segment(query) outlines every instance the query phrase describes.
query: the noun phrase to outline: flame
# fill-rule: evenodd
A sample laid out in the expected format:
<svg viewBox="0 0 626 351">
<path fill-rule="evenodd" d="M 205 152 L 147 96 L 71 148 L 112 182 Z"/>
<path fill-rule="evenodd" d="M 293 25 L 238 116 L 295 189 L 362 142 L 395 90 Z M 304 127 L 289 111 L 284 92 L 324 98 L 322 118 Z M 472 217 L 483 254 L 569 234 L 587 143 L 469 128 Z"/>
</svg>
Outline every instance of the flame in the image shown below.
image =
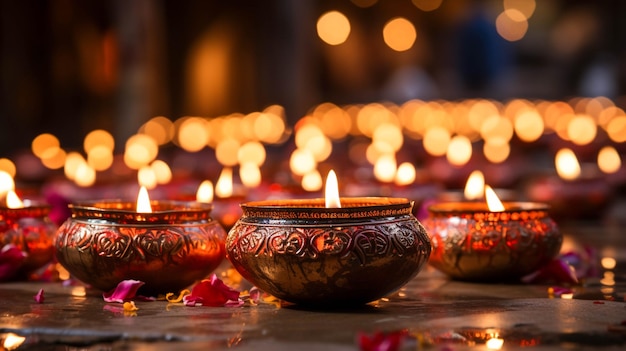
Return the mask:
<svg viewBox="0 0 626 351">
<path fill-rule="evenodd" d="M 227 167 L 223 169 L 218 180 L 216 185 L 215 190 L 216 195 L 222 198 L 226 198 L 232 196 L 233 192 L 233 184 L 232 169 Z"/>
<path fill-rule="evenodd" d="M 19 208 L 23 208 L 24 206 L 23 202 L 21 200 L 17 194 L 13 190 L 9 190 L 7 193 L 6 198 L 6 204 L 8 208 L 14 209 Z"/>
<path fill-rule="evenodd" d="M 2 347 L 7 350 L 14 350 L 21 346 L 25 341 L 26 339 L 25 337 L 15 334 L 11 333 L 8 333 L 5 338 Z"/>
<path fill-rule="evenodd" d="M 563 148 L 557 152 L 555 159 L 555 164 L 558 175 L 563 179 L 568 180 L 573 180 L 579 177 L 581 170 L 580 165 L 576 156 L 572 150 L 567 148 Z"/>
<path fill-rule="evenodd" d="M 147 190 L 144 186 L 141 186 L 138 196 L 137 201 L 137 206 L 136 211 L 139 213 L 152 213 L 152 210 L 149 197 Z"/>
<path fill-rule="evenodd" d="M 209 180 L 204 180 L 200 185 L 198 188 L 196 195 L 196 199 L 198 202 L 207 203 L 212 203 L 214 194 L 213 189 L 213 185 L 211 181 Z"/>
<path fill-rule="evenodd" d="M 486 347 L 491 350 L 498 350 L 502 349 L 504 343 L 504 339 L 499 338 L 497 337 L 493 337 L 495 338 L 491 338 L 486 341 Z"/>
<path fill-rule="evenodd" d="M 483 173 L 479 170 L 475 170 L 469 175 L 464 191 L 464 195 L 467 200 L 475 200 L 480 199 L 483 195 L 485 187 L 485 182 Z"/>
<path fill-rule="evenodd" d="M 338 189 L 338 183 L 336 174 L 334 170 L 330 170 L 327 177 L 326 181 L 325 192 L 325 208 L 341 208 L 341 206 Z"/>
<path fill-rule="evenodd" d="M 505 210 L 504 206 L 498 197 L 493 189 L 488 185 L 486 185 L 485 188 L 485 196 L 490 213 L 491 212 L 501 212 Z"/>
<path fill-rule="evenodd" d="M 12 176 L 8 173 L 2 170 L 0 170 L 0 196 L 1 196 L 5 194 L 9 191 L 15 189 L 15 184 Z"/>
</svg>

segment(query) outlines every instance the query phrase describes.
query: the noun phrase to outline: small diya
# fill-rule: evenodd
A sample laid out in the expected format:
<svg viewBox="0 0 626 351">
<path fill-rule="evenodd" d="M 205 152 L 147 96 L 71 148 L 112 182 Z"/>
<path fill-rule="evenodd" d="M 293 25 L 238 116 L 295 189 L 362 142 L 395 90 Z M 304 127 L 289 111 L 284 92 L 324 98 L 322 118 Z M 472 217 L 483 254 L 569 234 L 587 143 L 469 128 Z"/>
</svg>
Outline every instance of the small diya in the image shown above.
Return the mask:
<svg viewBox="0 0 626 351">
<path fill-rule="evenodd" d="M 305 305 L 341 306 L 367 303 L 383 297 L 400 288 L 416 275 L 428 260 L 431 250 L 431 244 L 424 228 L 412 214 L 412 202 L 403 198 L 364 197 L 360 198 L 339 198 L 337 193 L 336 205 L 329 205 L 328 199 L 288 199 L 249 202 L 241 204 L 243 215 L 229 232 L 226 242 L 227 257 L 241 275 L 259 288 L 285 301 Z"/>
<path fill-rule="evenodd" d="M 455 279 L 473 281 L 515 280 L 535 271 L 556 257 L 560 250 L 563 238 L 556 224 L 549 215 L 547 204 L 528 202 L 509 202 L 499 203 L 502 207 L 496 210 L 492 209 L 489 203 L 479 202 L 446 202 L 435 204 L 429 207 L 429 217 L 423 221 L 432 241 L 433 253 L 429 261 L 431 265 Z"/>
<path fill-rule="evenodd" d="M 217 268 L 226 255 L 224 245 L 226 233 L 219 223 L 210 217 L 212 205 L 204 203 L 179 201 L 148 201 L 150 211 L 135 209 L 135 203 L 112 200 L 69 204 L 72 215 L 59 228 L 55 239 L 56 255 L 59 262 L 78 279 L 99 289 L 105 291 L 115 288 L 120 281 L 130 279 L 144 281 L 141 292 L 145 294 L 176 292 L 207 276 L 210 272 Z"/>
<path fill-rule="evenodd" d="M 0 252 L 7 248 L 11 245 L 22 253 L 19 258 L 19 262 L 10 262 L 11 268 L 6 271 L 0 272 L 0 280 L 14 280 L 27 279 L 29 275 L 52 261 L 54 254 L 53 239 L 56 227 L 49 217 L 51 207 L 47 205 L 20 199 L 11 190 L 7 196 L 7 207 L 0 207 Z"/>
</svg>

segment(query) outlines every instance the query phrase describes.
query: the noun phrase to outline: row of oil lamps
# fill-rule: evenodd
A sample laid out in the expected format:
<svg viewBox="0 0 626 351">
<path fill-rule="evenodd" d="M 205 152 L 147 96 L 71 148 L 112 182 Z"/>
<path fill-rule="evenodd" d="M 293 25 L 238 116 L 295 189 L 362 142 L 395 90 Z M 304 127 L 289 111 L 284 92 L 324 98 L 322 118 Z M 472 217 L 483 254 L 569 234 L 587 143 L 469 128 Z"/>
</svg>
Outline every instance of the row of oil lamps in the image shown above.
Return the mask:
<svg viewBox="0 0 626 351">
<path fill-rule="evenodd" d="M 58 228 L 48 219 L 49 207 L 25 201 L 15 205 L 12 191 L 6 197 L 7 207 L 0 208 L 0 258 L 18 250 L 26 254 L 13 266 L 7 266 L 0 260 L 0 266 L 10 267 L 0 274 L 4 280 L 22 279 L 55 259 L 78 280 L 104 291 L 112 289 L 122 280 L 134 279 L 143 281 L 142 293 L 153 294 L 178 291 L 207 276 L 227 258 L 236 270 L 253 285 L 285 301 L 307 305 L 360 304 L 376 300 L 400 288 L 415 276 L 428 263 L 455 279 L 478 281 L 496 281 L 517 279 L 536 270 L 559 254 L 562 237 L 545 204 L 528 202 L 501 202 L 489 186 L 485 187 L 485 201 L 438 202 L 429 207 L 429 216 L 420 222 L 414 215 L 412 200 L 404 198 L 376 197 L 339 197 L 336 175 L 331 171 L 327 177 L 325 197 L 316 199 L 286 199 L 240 202 L 241 214 L 235 224 L 226 231 L 221 223 L 212 217 L 213 203 L 197 201 L 151 201 L 143 188 L 136 201 L 104 200 L 70 204 L 71 216 Z"/>
</svg>

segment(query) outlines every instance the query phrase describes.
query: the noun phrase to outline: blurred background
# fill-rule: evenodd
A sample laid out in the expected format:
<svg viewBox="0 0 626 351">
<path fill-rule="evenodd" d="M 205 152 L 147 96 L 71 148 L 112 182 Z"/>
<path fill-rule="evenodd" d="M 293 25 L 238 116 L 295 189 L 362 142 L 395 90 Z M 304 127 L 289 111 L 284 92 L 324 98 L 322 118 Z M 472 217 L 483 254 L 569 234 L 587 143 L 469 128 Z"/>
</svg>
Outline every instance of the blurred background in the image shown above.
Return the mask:
<svg viewBox="0 0 626 351">
<path fill-rule="evenodd" d="M 399 194 L 418 199 L 436 197 L 445 190 L 462 188 L 471 171 L 481 170 L 487 183 L 516 192 L 514 197 L 550 202 L 557 209 L 578 200 L 583 205 L 561 212 L 597 218 L 599 209 L 616 208 L 613 199 L 623 195 L 626 176 L 622 162 L 626 138 L 625 90 L 626 86 L 626 3 L 622 1 L 528 0 L 233 0 L 33 1 L 0 1 L 0 38 L 0 165 L 22 189 L 43 187 L 63 181 L 78 187 L 73 196 L 93 196 L 92 189 L 120 182 L 147 182 L 155 188 L 185 180 L 195 183 L 208 178 L 215 183 L 225 167 L 234 170 L 235 182 L 246 189 L 296 188 L 295 192 L 317 192 L 328 169 L 337 168 L 344 194 L 359 195 Z M 573 176 L 557 170 L 556 157 L 561 152 L 574 159 Z M 258 190 L 258 198 L 269 194 Z"/>
</svg>

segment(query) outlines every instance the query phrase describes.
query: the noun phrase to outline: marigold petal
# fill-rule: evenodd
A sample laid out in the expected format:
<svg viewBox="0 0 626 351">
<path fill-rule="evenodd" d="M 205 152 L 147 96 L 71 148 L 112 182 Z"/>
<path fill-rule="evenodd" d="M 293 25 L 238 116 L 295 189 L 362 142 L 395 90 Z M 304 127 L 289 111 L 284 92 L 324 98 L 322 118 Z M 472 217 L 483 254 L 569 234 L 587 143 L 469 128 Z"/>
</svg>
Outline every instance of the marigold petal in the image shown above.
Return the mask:
<svg viewBox="0 0 626 351">
<path fill-rule="evenodd" d="M 191 293 L 192 292 L 186 289 L 185 289 L 181 291 L 180 292 L 178 296 L 178 297 L 173 298 L 174 294 L 175 293 L 167 293 L 165 296 L 165 298 L 168 302 L 173 303 L 177 303 L 182 302 L 183 299 L 185 295 L 187 295 Z"/>
<path fill-rule="evenodd" d="M 124 312 L 137 311 L 139 308 L 135 305 L 136 304 L 132 301 L 128 302 L 124 302 L 123 307 Z"/>
<path fill-rule="evenodd" d="M 136 280 L 124 280 L 119 283 L 116 288 L 108 292 L 103 293 L 104 301 L 109 302 L 115 302 L 122 303 L 126 300 L 132 299 L 136 294 L 138 289 L 146 283 Z"/>
</svg>

